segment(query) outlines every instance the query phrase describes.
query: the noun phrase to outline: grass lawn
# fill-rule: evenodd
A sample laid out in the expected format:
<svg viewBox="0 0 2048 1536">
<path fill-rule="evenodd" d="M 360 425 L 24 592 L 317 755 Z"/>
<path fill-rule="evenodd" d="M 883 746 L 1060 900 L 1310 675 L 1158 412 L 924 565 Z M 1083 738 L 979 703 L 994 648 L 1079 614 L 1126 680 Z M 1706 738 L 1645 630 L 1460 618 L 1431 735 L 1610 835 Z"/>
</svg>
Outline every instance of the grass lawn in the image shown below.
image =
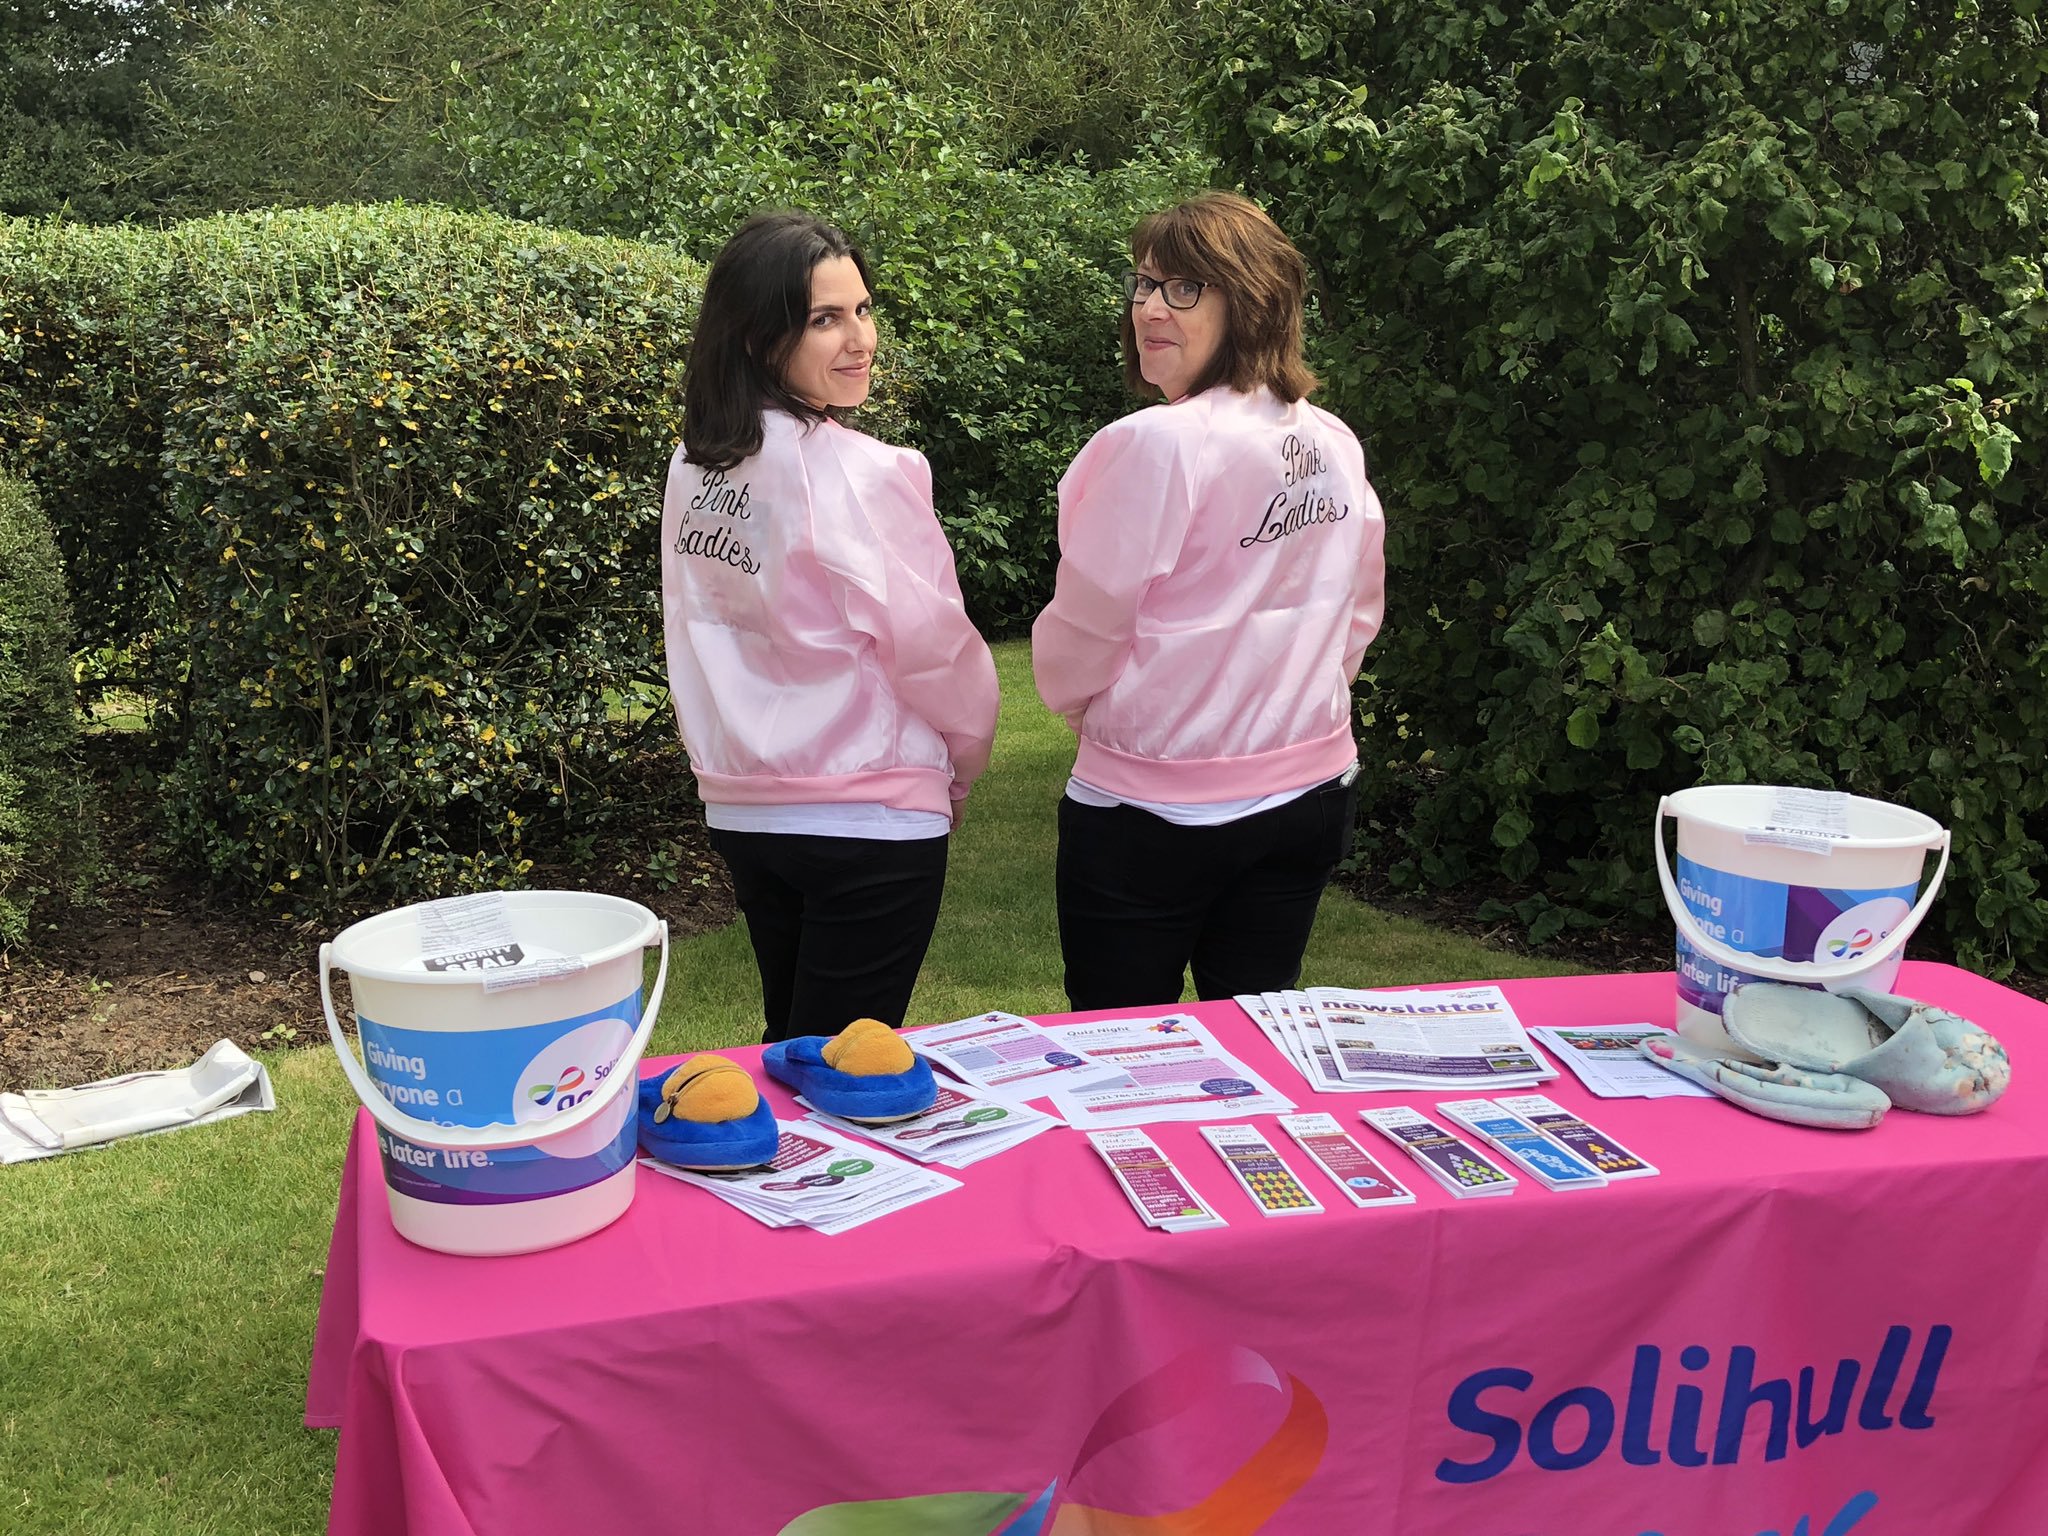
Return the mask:
<svg viewBox="0 0 2048 1536">
<path fill-rule="evenodd" d="M 0 1171 L 0 1532 L 70 1536 L 144 1532 L 218 1536 L 321 1532 L 331 1479 L 334 1437 L 299 1424 L 329 1227 L 353 1100 L 327 1053 L 306 1049 L 267 1056 L 279 1097 L 277 1113 Z M 946 1020 L 991 1007 L 1041 1014 L 1064 1007 L 1052 899 L 1053 810 L 1073 754 L 1066 726 L 1041 708 L 1030 684 L 1028 649 L 1018 641 L 997 648 L 1006 704 L 994 764 L 976 792 L 954 850 L 941 924 L 911 1008 L 913 1022 Z M 1306 966 L 1306 983 L 1377 985 L 1556 973 L 1560 970 L 1380 913 L 1334 891 L 1325 897 Z M 654 1049 L 670 1054 L 759 1038 L 758 985 L 744 934 L 738 926 L 678 944 Z"/>
</svg>

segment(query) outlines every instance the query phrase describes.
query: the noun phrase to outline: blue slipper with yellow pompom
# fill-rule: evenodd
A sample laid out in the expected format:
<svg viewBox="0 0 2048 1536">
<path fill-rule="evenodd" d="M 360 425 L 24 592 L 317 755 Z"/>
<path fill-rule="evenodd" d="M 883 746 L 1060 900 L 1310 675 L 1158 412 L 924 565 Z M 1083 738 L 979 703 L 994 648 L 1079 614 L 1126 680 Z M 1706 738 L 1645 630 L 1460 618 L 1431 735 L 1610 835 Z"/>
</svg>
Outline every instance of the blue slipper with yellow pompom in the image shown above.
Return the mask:
<svg viewBox="0 0 2048 1536">
<path fill-rule="evenodd" d="M 663 1078 L 644 1078 L 638 1085 L 638 1131 L 641 1148 L 657 1160 L 696 1171 L 726 1171 L 763 1165 L 775 1157 L 781 1135 L 774 1115 L 747 1071 L 725 1056 L 702 1053 L 687 1060 Z"/>
<path fill-rule="evenodd" d="M 865 1018 L 854 1021 L 836 1036 L 802 1036 L 772 1043 L 764 1052 L 763 1065 L 771 1077 L 794 1090 L 819 1111 L 848 1120 L 877 1124 L 907 1119 L 931 1107 L 938 1092 L 929 1064 L 914 1053 L 896 1032 L 880 1020 Z"/>
</svg>

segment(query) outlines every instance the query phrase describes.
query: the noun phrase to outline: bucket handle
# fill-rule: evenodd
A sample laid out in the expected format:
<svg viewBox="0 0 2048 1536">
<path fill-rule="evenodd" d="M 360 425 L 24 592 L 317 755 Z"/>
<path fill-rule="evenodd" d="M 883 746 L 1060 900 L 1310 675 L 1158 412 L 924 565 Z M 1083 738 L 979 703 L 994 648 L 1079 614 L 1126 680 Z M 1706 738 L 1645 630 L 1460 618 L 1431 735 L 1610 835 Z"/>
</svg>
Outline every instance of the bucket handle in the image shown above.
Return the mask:
<svg viewBox="0 0 2048 1536">
<path fill-rule="evenodd" d="M 1887 961 L 1902 948 L 1928 912 L 1941 887 L 1949 859 L 1951 834 L 1943 827 L 1938 844 L 1930 843 L 1925 848 L 1939 847 L 1940 860 L 1933 879 L 1909 914 L 1875 948 L 1851 960 L 1832 962 L 1800 962 L 1739 951 L 1707 934 L 1699 925 L 1677 890 L 1663 840 L 1663 821 L 1670 812 L 1671 796 L 1661 798 L 1653 825 L 1658 874 L 1667 905 L 1681 935 L 1696 949 L 1725 969 L 1792 984 L 1809 984 L 1850 978 Z"/>
<path fill-rule="evenodd" d="M 656 980 L 637 1030 L 618 1060 L 619 1070 L 585 1102 L 558 1118 L 528 1126 L 496 1124 L 479 1127 L 450 1126 L 423 1120 L 400 1111 L 382 1095 L 349 1045 L 338 1021 L 331 992 L 332 943 L 321 943 L 318 959 L 320 990 L 331 1042 L 349 1082 L 378 1125 L 392 1135 L 419 1146 L 448 1150 L 506 1150 L 530 1145 L 580 1127 L 600 1115 L 625 1084 L 637 1082 L 637 1064 L 653 1030 L 663 997 L 669 960 L 669 931 L 666 921 L 658 921 L 661 956 Z"/>
</svg>

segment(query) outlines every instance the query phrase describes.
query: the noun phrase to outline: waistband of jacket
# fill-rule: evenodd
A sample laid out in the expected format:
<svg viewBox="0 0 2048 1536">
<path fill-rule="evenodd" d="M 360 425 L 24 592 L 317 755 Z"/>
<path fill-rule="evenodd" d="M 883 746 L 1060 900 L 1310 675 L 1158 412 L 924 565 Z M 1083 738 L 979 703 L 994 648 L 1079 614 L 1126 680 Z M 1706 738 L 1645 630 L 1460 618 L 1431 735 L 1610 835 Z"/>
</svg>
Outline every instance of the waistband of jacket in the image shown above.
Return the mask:
<svg viewBox="0 0 2048 1536">
<path fill-rule="evenodd" d="M 1342 773 L 1358 756 L 1348 721 L 1326 737 L 1257 754 L 1203 759 L 1159 760 L 1124 753 L 1082 736 L 1073 773 L 1089 784 L 1123 797 L 1172 804 L 1199 804 L 1252 798 L 1313 784 Z"/>
<path fill-rule="evenodd" d="M 951 775 L 940 769 L 907 766 L 835 775 L 793 776 L 766 774 L 722 774 L 691 765 L 701 798 L 708 804 L 761 805 L 840 803 L 882 804 L 895 809 L 951 814 Z"/>
</svg>

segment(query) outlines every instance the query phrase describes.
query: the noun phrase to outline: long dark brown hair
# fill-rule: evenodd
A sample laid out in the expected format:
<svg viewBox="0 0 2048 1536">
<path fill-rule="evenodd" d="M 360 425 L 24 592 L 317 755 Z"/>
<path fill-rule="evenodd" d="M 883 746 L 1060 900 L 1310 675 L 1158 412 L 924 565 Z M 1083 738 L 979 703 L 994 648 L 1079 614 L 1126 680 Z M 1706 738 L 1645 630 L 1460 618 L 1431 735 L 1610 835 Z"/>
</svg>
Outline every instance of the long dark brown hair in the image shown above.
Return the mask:
<svg viewBox="0 0 2048 1536">
<path fill-rule="evenodd" d="M 759 451 L 763 440 L 762 410 L 773 405 L 805 421 L 820 421 L 828 413 L 794 396 L 782 377 L 809 317 L 812 272 L 819 262 L 836 256 L 852 259 L 864 283 L 872 287 L 864 257 L 843 232 L 815 216 L 794 211 L 755 214 L 722 247 L 709 271 L 686 364 L 683 391 L 683 443 L 689 463 L 727 471 Z"/>
<path fill-rule="evenodd" d="M 1303 399 L 1319 385 L 1303 358 L 1303 313 L 1307 281 L 1307 263 L 1293 243 L 1257 204 L 1237 193 L 1212 190 L 1145 218 L 1135 229 L 1130 242 L 1133 262 L 1150 262 L 1162 276 L 1182 277 L 1214 285 L 1226 302 L 1225 334 L 1214 358 L 1187 392 L 1192 395 L 1222 384 L 1247 393 L 1264 385 L 1285 403 Z M 1135 393 L 1155 397 L 1161 392 L 1142 377 L 1130 305 L 1125 305 L 1120 325 L 1125 379 Z"/>
</svg>

